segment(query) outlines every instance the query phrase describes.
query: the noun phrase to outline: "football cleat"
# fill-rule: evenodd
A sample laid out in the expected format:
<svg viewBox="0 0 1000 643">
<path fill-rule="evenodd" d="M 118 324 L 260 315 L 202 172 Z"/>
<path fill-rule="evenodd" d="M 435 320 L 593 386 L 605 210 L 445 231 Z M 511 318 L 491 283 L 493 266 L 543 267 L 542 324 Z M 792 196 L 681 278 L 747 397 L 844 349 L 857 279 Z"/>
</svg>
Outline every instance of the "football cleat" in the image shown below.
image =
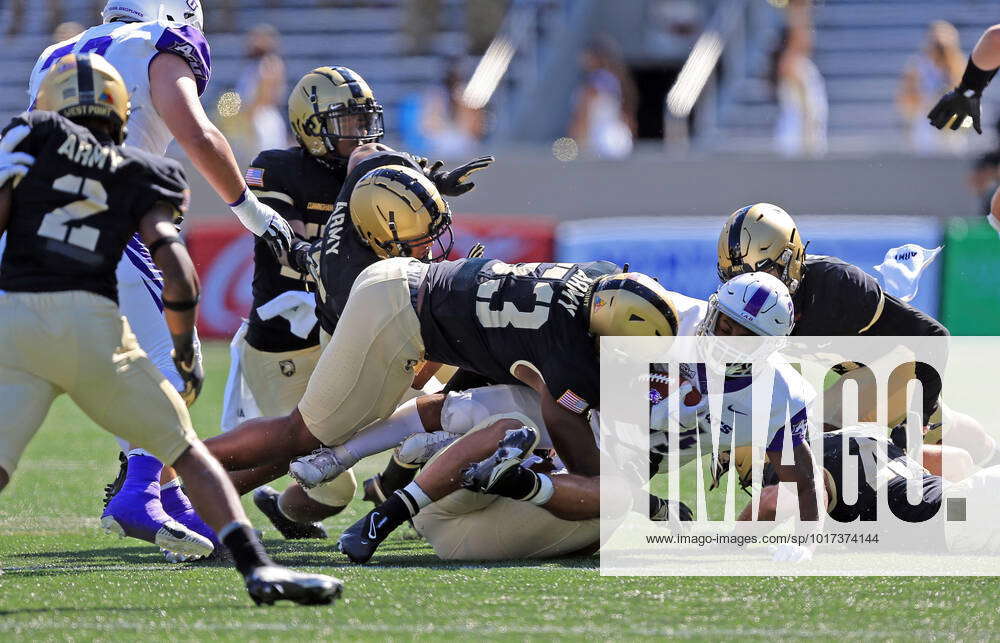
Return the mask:
<svg viewBox="0 0 1000 643">
<path fill-rule="evenodd" d="M 460 435 L 442 431 L 424 432 L 414 434 L 405 439 L 396 450 L 394 457 L 400 463 L 406 465 L 422 465 L 429 461 L 434 455 L 457 439 Z"/>
<path fill-rule="evenodd" d="M 293 460 L 289 466 L 289 475 L 305 488 L 310 489 L 330 480 L 347 471 L 349 467 L 342 466 L 331 448 L 323 447 L 315 450 L 310 454 Z"/>
<path fill-rule="evenodd" d="M 532 453 L 539 441 L 539 434 L 534 428 L 523 426 L 518 429 L 508 430 L 503 438 L 499 441 L 497 450 L 484 460 L 466 467 L 461 471 L 461 483 L 464 488 L 481 493 L 496 493 L 497 489 L 503 485 L 505 475 Z"/>
<path fill-rule="evenodd" d="M 106 513 L 101 519 L 101 526 L 108 533 L 123 538 L 127 536 L 153 543 L 162 548 L 180 555 L 198 557 L 206 556 L 212 553 L 215 549 L 211 541 L 171 519 L 159 522 L 146 515 L 144 520 L 140 518 L 118 516 Z"/>
<path fill-rule="evenodd" d="M 128 459 L 124 452 L 119 452 L 119 456 L 120 468 L 116 478 L 112 482 L 105 486 L 105 496 L 103 500 L 103 505 L 105 508 L 114 497 L 121 490 L 127 475 L 128 463 Z"/>
<path fill-rule="evenodd" d="M 353 563 L 360 564 L 366 563 L 371 559 L 378 547 L 398 525 L 390 517 L 375 509 L 345 530 L 341 535 L 338 541 L 338 550 L 346 555 Z"/>
<path fill-rule="evenodd" d="M 253 502 L 285 539 L 328 539 L 328 533 L 320 522 L 304 523 L 291 520 L 280 511 L 278 503 L 281 494 L 270 486 L 263 486 L 256 489 L 253 494 Z"/>
<path fill-rule="evenodd" d="M 381 473 L 374 476 L 363 481 L 363 500 L 374 504 L 377 506 L 384 502 L 387 497 L 382 488 Z"/>
<path fill-rule="evenodd" d="M 245 579 L 247 591 L 257 605 L 269 605 L 281 600 L 286 600 L 302 605 L 317 605 L 328 604 L 342 595 L 343 582 L 331 576 L 301 573 L 276 565 L 269 565 L 254 569 Z"/>
</svg>

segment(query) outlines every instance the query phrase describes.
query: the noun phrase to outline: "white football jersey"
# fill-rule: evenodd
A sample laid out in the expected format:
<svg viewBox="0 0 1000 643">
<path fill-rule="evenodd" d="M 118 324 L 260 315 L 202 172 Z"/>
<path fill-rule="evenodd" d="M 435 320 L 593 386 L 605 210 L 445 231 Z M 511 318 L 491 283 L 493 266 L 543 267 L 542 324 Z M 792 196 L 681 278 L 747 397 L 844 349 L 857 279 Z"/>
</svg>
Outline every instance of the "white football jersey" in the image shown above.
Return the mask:
<svg viewBox="0 0 1000 643">
<path fill-rule="evenodd" d="M 698 326 L 706 314 L 707 308 L 707 301 L 690 297 L 674 291 L 668 291 L 670 298 L 678 313 L 678 336 L 694 336 Z"/>
<path fill-rule="evenodd" d="M 768 450 L 781 451 L 784 445 L 786 421 L 791 430 L 791 444 L 795 446 L 805 440 L 810 418 L 810 407 L 816 395 L 812 388 L 797 371 L 776 355 L 767 360 L 773 374 L 773 384 L 761 373 L 754 379 L 749 376 L 727 378 L 723 384 L 721 377 L 711 383 L 704 364 L 681 364 L 681 376 L 692 383 L 696 389 L 704 395 L 711 389 L 713 396 L 719 396 L 719 391 L 710 387 L 722 385 L 721 416 L 719 420 L 719 450 L 727 450 L 731 438 L 733 448 L 752 445 L 752 414 L 753 381 L 772 390 L 762 390 L 763 398 L 771 400 L 768 412 L 766 444 Z M 677 440 L 680 466 L 699 456 L 699 438 L 701 443 L 700 454 L 711 453 L 712 419 L 709 408 L 700 417 L 697 428 L 689 430 L 680 429 Z M 668 424 L 665 413 L 651 413 L 651 452 L 665 456 L 669 450 Z M 660 466 L 661 470 L 666 470 L 667 460 L 664 456 Z"/>
<path fill-rule="evenodd" d="M 50 46 L 40 55 L 33 69 L 29 83 L 29 109 L 33 109 L 40 82 L 53 63 L 61 57 L 71 53 L 95 53 L 104 57 L 122 74 L 131 97 L 131 112 L 126 143 L 156 155 L 163 155 L 173 137 L 163 121 L 151 104 L 148 69 L 153 58 L 162 52 L 177 55 L 188 63 L 197 81 L 199 94 L 204 92 L 211 74 L 210 49 L 202 33 L 193 27 L 165 21 L 133 23 L 112 22 L 91 27 L 76 37 Z"/>
</svg>

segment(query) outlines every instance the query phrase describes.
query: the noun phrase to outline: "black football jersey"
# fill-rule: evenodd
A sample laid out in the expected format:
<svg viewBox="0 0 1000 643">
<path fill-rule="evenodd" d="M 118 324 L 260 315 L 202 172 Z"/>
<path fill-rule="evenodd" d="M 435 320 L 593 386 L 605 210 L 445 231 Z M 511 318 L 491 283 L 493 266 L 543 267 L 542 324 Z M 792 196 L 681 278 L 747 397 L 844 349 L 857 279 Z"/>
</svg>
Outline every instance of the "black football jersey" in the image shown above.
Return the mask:
<svg viewBox="0 0 1000 643">
<path fill-rule="evenodd" d="M 326 225 L 317 246 L 319 250 L 320 284 L 317 294 L 317 313 L 323 330 L 332 335 L 346 304 L 355 280 L 364 269 L 380 259 L 357 232 L 350 218 L 349 207 L 350 196 L 357 182 L 369 171 L 387 165 L 403 165 L 421 171 L 411 156 L 405 153 L 395 151 L 374 156 L 357 165 L 346 179 L 338 197 L 335 208 Z"/>
<path fill-rule="evenodd" d="M 853 431 L 842 431 L 832 431 L 823 434 L 823 466 L 832 482 L 834 497 L 833 505 L 828 512 L 831 517 L 842 522 L 850 522 L 859 519 L 865 521 L 875 520 L 877 511 L 877 488 L 884 484 L 884 491 L 890 494 L 889 503 L 897 516 L 934 515 L 940 502 L 940 477 L 932 475 L 908 457 L 905 451 L 885 438 Z M 857 474 L 857 499 L 851 505 L 844 499 L 845 441 L 848 447 L 847 455 L 855 460 Z M 925 488 L 931 489 L 930 493 L 925 493 L 924 502 L 910 506 L 905 499 L 905 484 L 908 475 L 922 475 Z M 762 475 L 762 485 L 778 484 L 777 475 L 768 463 Z M 904 492 L 901 499 L 896 492 L 901 481 Z M 884 444 L 885 459 L 878 453 Z M 934 486 L 939 490 L 937 494 L 933 493 Z"/>
<path fill-rule="evenodd" d="M 597 342 L 589 331 L 588 295 L 596 278 L 621 271 L 618 266 L 610 262 L 509 264 L 491 259 L 467 259 L 430 265 L 426 279 L 426 290 L 420 311 L 421 331 L 428 359 L 475 372 L 497 383 L 520 384 L 510 371 L 519 362 L 527 362 L 540 373 L 554 399 L 567 409 L 583 415 L 591 408 L 599 408 L 600 386 Z"/>
<path fill-rule="evenodd" d="M 796 322 L 791 335 L 796 336 L 843 336 L 860 334 L 874 323 L 884 304 L 883 292 L 877 280 L 859 268 L 834 257 L 818 255 L 807 255 L 805 263 L 805 273 L 793 298 Z"/>
<path fill-rule="evenodd" d="M 345 176 L 344 168 L 330 169 L 300 147 L 262 151 L 253 161 L 247 172 L 247 181 L 256 196 L 289 221 L 301 221 L 305 226 L 306 240 L 313 241 L 319 238 L 322 226 L 329 220 L 334 210 Z M 279 263 L 265 241 L 257 237 L 254 249 L 253 303 L 249 317 L 249 326 L 246 337 L 247 342 L 256 349 L 271 352 L 283 352 L 304 349 L 319 344 L 319 329 L 318 324 L 307 338 L 300 337 L 291 332 L 289 321 L 279 315 L 265 321 L 257 314 L 257 308 L 288 291 L 316 291 L 311 277 Z"/>
<path fill-rule="evenodd" d="M 117 302 L 116 268 L 128 240 L 137 232 L 140 220 L 159 202 L 167 202 L 180 212 L 186 207 L 187 183 L 181 166 L 174 160 L 154 156 L 136 148 L 98 139 L 88 130 L 53 112 L 35 111 L 16 116 L 4 131 L 19 125 L 30 124 L 31 132 L 16 149 L 35 156 L 35 163 L 12 193 L 11 218 L 7 228 L 7 243 L 0 269 L 0 290 L 41 292 L 84 290 L 102 295 Z"/>
</svg>

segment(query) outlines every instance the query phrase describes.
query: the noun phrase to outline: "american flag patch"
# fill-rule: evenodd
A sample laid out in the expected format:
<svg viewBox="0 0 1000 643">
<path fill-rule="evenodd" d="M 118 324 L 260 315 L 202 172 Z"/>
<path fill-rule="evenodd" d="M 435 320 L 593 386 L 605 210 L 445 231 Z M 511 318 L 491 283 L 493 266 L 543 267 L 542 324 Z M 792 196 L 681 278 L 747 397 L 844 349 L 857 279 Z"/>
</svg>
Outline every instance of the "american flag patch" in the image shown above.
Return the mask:
<svg viewBox="0 0 1000 643">
<path fill-rule="evenodd" d="M 567 389 L 556 401 L 565 408 L 575 413 L 580 414 L 584 413 L 589 406 L 587 402 L 570 390 Z"/>
<path fill-rule="evenodd" d="M 264 169 L 251 167 L 246 170 L 245 179 L 247 186 L 259 187 L 263 187 L 264 185 L 263 181 Z"/>
</svg>

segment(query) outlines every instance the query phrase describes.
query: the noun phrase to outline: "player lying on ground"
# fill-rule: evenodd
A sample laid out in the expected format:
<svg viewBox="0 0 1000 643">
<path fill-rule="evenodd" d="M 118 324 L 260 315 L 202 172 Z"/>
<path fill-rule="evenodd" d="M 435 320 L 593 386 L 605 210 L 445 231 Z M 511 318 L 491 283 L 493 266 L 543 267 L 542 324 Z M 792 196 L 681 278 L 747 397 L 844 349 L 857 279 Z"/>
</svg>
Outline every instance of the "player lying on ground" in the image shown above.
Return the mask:
<svg viewBox="0 0 1000 643">
<path fill-rule="evenodd" d="M 951 482 L 928 471 L 887 438 L 884 427 L 873 424 L 861 424 L 823 434 L 824 502 L 828 516 L 837 522 L 828 522 L 826 527 L 846 527 L 848 523 L 863 529 L 866 522 L 876 521 L 880 494 L 887 493 L 887 506 L 894 517 L 909 523 L 922 523 L 937 519 L 925 529 L 918 526 L 897 544 L 919 546 L 922 550 L 964 552 L 996 552 L 997 525 L 972 524 L 967 526 L 941 525 L 941 507 L 947 497 L 962 497 L 981 510 L 983 502 L 995 508 L 1000 487 L 1000 468 L 993 467 L 973 473 L 971 459 L 951 461 L 948 471 Z M 756 520 L 776 523 L 766 528 L 771 530 L 788 517 L 786 510 L 795 503 L 781 488 L 772 462 L 763 462 Z M 741 489 L 753 488 L 753 470 L 755 457 L 753 449 L 747 447 L 724 453 L 713 464 L 713 489 L 719 485 L 720 477 L 734 467 Z M 911 503 L 907 496 L 907 486 L 910 480 L 919 480 L 919 498 Z M 740 512 L 737 521 L 753 521 L 753 500 Z M 855 498 L 850 502 L 844 497 L 847 488 L 857 489 Z M 853 467 L 857 480 L 849 484 L 845 476 Z M 855 460 L 851 468 L 845 466 L 849 460 Z"/>
<path fill-rule="evenodd" d="M 143 448 L 185 475 L 192 500 L 231 553 L 252 597 L 257 603 L 286 599 L 301 603 L 329 603 L 341 593 L 341 583 L 332 577 L 297 573 L 274 564 L 264 552 L 225 473 L 197 438 L 182 398 L 142 352 L 117 306 L 115 268 L 129 239 L 138 231 L 164 277 L 164 304 L 174 346 L 175 361 L 191 360 L 199 291 L 195 269 L 174 228 L 175 217 L 183 208 L 188 186 L 178 163 L 122 145 L 130 99 L 121 75 L 97 54 L 70 54 L 56 61 L 40 85 L 36 111 L 16 117 L 4 132 L 22 151 L 20 169 L 0 173 L 8 179 L 0 189 L 0 231 L 9 235 L 0 278 L 0 379 L 0 413 L 5 419 L 0 436 L 0 490 L 7 485 L 20 457 L 58 395 L 66 392 L 97 424 Z M 140 525 L 141 537 L 178 552 L 196 554 L 212 550 L 212 542 L 168 520 Z"/>
<path fill-rule="evenodd" d="M 792 218 L 779 206 L 762 203 L 742 208 L 730 215 L 720 234 L 718 244 L 718 273 L 723 280 L 745 272 L 762 270 L 780 278 L 792 293 L 797 316 L 792 336 L 816 336 L 948 337 L 948 332 L 939 321 L 882 290 L 876 279 L 859 268 L 834 257 L 805 254 L 806 246 Z M 943 430 L 949 433 L 949 443 L 967 450 L 984 466 L 1000 455 L 994 441 L 973 418 L 948 408 L 939 400 L 943 382 L 937 371 L 925 363 L 918 363 L 913 370 L 922 387 L 923 399 L 922 421 L 926 430 L 923 441 L 928 444 L 940 443 Z M 825 424 L 841 427 L 842 387 L 847 380 L 863 378 L 865 368 L 847 372 L 840 382 L 826 391 Z M 905 446 L 906 397 L 904 389 L 890 396 L 889 424 L 898 443 Z M 861 420 L 874 420 L 874 392 L 861 385 L 863 399 L 859 413 Z"/>
<path fill-rule="evenodd" d="M 984 32 L 972 51 L 961 81 L 957 87 L 943 96 L 928 115 L 931 125 L 939 129 L 949 127 L 953 130 L 959 129 L 967 119 L 971 119 L 972 125 L 978 134 L 982 134 L 980 104 L 982 94 L 1000 67 L 1000 24 L 990 27 Z M 992 196 L 990 213 L 987 217 L 987 221 L 1000 235 L 1000 187 Z"/>
<path fill-rule="evenodd" d="M 453 377 L 446 386 L 446 392 L 424 395 L 400 405 L 390 417 L 372 424 L 346 442 L 324 452 L 329 462 L 327 473 L 331 480 L 306 492 L 311 495 L 320 493 L 323 486 L 336 483 L 341 475 L 363 458 L 385 451 L 404 440 L 401 446 L 397 447 L 385 471 L 365 481 L 364 497 L 377 505 L 385 500 L 387 495 L 411 482 L 420 467 L 438 450 L 491 416 L 515 409 L 533 410 L 531 426 L 543 426 L 537 393 L 524 385 L 488 385 L 488 379 L 464 370 L 464 376 Z M 314 500 L 295 485 L 287 489 L 281 496 L 283 515 L 304 522 L 322 520 L 335 514 L 337 510 Z M 706 302 L 667 290 L 668 297 L 678 313 L 678 334 L 693 335 L 704 314 Z M 474 380 L 487 385 L 467 385 Z"/>
<path fill-rule="evenodd" d="M 194 165 L 247 229 L 286 251 L 293 235 L 284 220 L 249 192 L 229 144 L 207 116 L 200 101 L 212 74 L 209 47 L 202 32 L 203 15 L 199 0 L 109 0 L 102 11 L 103 24 L 90 27 L 74 38 L 46 47 L 35 64 L 29 82 L 29 109 L 34 109 L 42 80 L 57 59 L 70 53 L 94 52 L 105 57 L 122 75 L 130 91 L 134 116 L 128 125 L 129 144 L 161 158 L 174 137 Z M 194 357 L 178 367 L 171 357 L 172 342 L 162 314 L 162 281 L 146 247 L 135 236 L 128 244 L 117 269 L 119 305 L 141 347 L 189 405 L 199 396 L 203 378 L 199 345 L 196 340 Z M 129 451 L 130 466 L 120 492 L 108 499 L 102 519 L 110 517 L 129 532 L 141 525 L 171 519 L 214 541 L 215 534 L 195 513 L 171 469 L 140 449 Z M 129 446 L 119 437 L 119 441 L 127 451 Z"/>
</svg>

